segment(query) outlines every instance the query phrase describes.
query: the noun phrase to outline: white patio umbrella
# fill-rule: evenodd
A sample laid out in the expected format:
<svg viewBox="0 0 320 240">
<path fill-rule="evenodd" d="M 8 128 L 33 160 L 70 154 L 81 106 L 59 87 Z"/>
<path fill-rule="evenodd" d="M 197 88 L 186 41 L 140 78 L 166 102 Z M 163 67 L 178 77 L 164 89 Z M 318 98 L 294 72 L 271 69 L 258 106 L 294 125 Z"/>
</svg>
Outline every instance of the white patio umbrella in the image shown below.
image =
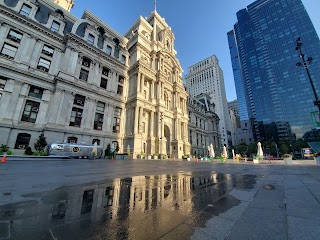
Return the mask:
<svg viewBox="0 0 320 240">
<path fill-rule="evenodd" d="M 213 159 L 215 156 L 214 147 L 213 149 L 213 144 L 210 144 L 210 153 L 212 154 L 210 154 Z"/>
<path fill-rule="evenodd" d="M 127 152 L 129 156 L 130 154 L 130 145 L 127 145 Z"/>
<path fill-rule="evenodd" d="M 208 155 L 211 156 L 211 150 L 210 145 L 207 147 L 208 151 Z"/>
<path fill-rule="evenodd" d="M 223 156 L 226 158 L 228 158 L 228 156 L 226 146 L 223 146 L 223 150 L 222 155 Z"/>
<path fill-rule="evenodd" d="M 233 159 L 235 159 L 235 152 L 233 148 L 232 151 Z"/>
<path fill-rule="evenodd" d="M 94 145 L 92 151 L 94 154 L 94 156 L 97 156 L 97 142 L 94 142 Z"/>
<path fill-rule="evenodd" d="M 259 141 L 257 145 L 258 145 L 258 147 L 257 156 L 262 158 L 263 156 L 263 151 L 261 145 L 261 144 Z"/>
</svg>

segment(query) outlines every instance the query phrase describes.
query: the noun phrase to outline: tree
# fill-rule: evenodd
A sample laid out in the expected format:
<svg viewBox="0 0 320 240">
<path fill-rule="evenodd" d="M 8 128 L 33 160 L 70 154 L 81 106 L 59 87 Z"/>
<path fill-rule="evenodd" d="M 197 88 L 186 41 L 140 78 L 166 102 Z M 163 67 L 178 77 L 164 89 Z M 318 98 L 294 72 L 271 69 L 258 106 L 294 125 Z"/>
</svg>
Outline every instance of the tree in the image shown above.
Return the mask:
<svg viewBox="0 0 320 240">
<path fill-rule="evenodd" d="M 108 144 L 106 149 L 105 152 L 105 157 L 108 156 L 109 157 L 110 156 L 110 152 L 111 148 L 110 144 Z"/>
<path fill-rule="evenodd" d="M 252 154 L 256 154 L 257 152 L 257 143 L 250 143 L 248 146 L 248 153 L 252 155 Z"/>
<path fill-rule="evenodd" d="M 115 150 L 116 153 L 118 153 L 120 149 L 118 143 Z"/>
<path fill-rule="evenodd" d="M 241 142 L 241 143 L 237 145 L 236 150 L 236 151 L 242 155 L 242 156 L 246 156 L 247 150 L 248 150 L 248 146 L 247 146 L 246 142 Z"/>
<path fill-rule="evenodd" d="M 43 152 L 44 148 L 47 146 L 46 137 L 45 138 L 43 132 L 39 137 L 39 138 L 35 144 L 34 143 L 34 147 L 39 153 Z"/>
</svg>

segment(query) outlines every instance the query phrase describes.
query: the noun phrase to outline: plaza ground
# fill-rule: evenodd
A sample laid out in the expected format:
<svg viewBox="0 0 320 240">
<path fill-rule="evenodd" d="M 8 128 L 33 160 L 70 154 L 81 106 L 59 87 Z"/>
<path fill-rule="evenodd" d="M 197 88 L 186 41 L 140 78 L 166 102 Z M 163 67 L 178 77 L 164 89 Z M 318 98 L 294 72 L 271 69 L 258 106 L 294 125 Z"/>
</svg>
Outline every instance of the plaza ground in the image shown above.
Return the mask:
<svg viewBox="0 0 320 240">
<path fill-rule="evenodd" d="M 282 161 L 275 164 L 231 163 L 218 163 L 159 160 L 98 160 L 92 161 L 75 159 L 55 160 L 8 161 L 0 166 L 0 239 L 173 239 L 317 239 L 320 235 L 320 228 L 318 222 L 320 218 L 320 167 L 311 161 L 295 161 L 294 165 L 284 165 Z"/>
</svg>

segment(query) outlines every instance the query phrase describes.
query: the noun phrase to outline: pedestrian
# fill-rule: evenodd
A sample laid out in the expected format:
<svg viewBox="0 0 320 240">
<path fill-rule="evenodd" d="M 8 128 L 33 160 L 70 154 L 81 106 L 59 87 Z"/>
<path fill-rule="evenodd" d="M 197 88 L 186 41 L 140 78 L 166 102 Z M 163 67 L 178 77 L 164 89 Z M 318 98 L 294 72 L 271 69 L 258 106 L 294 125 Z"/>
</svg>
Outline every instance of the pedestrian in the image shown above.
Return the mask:
<svg viewBox="0 0 320 240">
<path fill-rule="evenodd" d="M 95 152 L 93 151 L 91 151 L 90 156 L 90 160 L 95 160 Z"/>
</svg>

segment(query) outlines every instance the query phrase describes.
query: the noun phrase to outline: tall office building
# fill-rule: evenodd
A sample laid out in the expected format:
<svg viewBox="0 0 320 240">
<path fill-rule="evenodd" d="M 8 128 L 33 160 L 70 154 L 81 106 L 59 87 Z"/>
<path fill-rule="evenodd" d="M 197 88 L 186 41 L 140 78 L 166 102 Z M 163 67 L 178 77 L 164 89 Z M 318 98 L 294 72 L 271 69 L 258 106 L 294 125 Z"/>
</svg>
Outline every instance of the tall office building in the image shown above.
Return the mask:
<svg viewBox="0 0 320 240">
<path fill-rule="evenodd" d="M 221 147 L 224 145 L 228 147 L 232 145 L 231 124 L 227 102 L 226 95 L 223 72 L 220 68 L 218 58 L 214 55 L 199 62 L 188 68 L 188 72 L 185 78 L 187 91 L 194 97 L 204 93 L 208 94 L 212 100 L 215 105 L 215 109 L 220 119 L 219 127 L 219 131 L 221 135 Z"/>
<path fill-rule="evenodd" d="M 308 76 L 303 68 L 296 67 L 296 63 L 300 61 L 299 54 L 295 49 L 297 37 L 301 37 L 303 42 L 302 51 L 309 57 L 313 57 L 314 61 L 308 66 L 316 91 L 320 96 L 320 42 L 312 23 L 303 5 L 301 0 L 257 0 L 245 9 L 240 10 L 237 14 L 238 21 L 234 26 L 234 30 L 228 33 L 229 44 L 239 104 L 240 118 L 245 119 L 247 110 L 248 116 L 251 120 L 256 140 L 275 139 L 275 140 L 294 139 L 303 137 L 305 133 L 315 128 L 310 113 L 318 109 L 313 104 L 315 99 Z M 241 109 L 240 106 L 246 106 L 247 109 Z"/>
</svg>

